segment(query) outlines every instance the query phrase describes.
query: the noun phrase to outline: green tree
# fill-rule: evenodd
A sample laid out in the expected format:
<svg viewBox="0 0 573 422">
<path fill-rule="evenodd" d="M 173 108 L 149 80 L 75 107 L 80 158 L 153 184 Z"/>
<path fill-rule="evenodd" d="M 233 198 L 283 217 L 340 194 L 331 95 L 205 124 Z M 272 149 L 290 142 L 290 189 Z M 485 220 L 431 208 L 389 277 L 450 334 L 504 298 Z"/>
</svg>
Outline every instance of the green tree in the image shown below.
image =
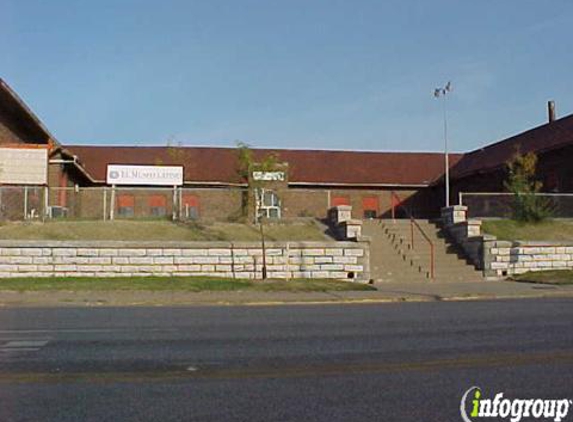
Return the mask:
<svg viewBox="0 0 573 422">
<path fill-rule="evenodd" d="M 240 140 L 237 144 L 237 152 L 238 164 L 237 173 L 241 180 L 248 183 L 248 188 L 243 193 L 243 216 L 247 218 L 250 205 L 252 202 L 254 214 L 254 221 L 258 224 L 261 237 L 262 259 L 262 278 L 267 279 L 265 236 L 265 218 L 259 215 L 258 202 L 257 197 L 262 201 L 262 181 L 256 180 L 250 175 L 254 171 L 260 171 L 264 172 L 274 170 L 277 164 L 278 158 L 275 154 L 268 154 L 261 161 L 255 162 L 254 154 L 250 146 Z"/>
<path fill-rule="evenodd" d="M 517 221 L 524 222 L 539 222 L 547 218 L 551 215 L 551 207 L 548 200 L 538 195 L 541 191 L 542 187 L 542 183 L 536 179 L 536 172 L 538 157 L 532 152 L 523 155 L 517 152 L 511 160 L 507 163 L 508 177 L 504 184 L 505 188 L 514 195 L 512 206 L 512 218 Z"/>
<path fill-rule="evenodd" d="M 238 164 L 237 173 L 240 178 L 242 182 L 247 183 L 249 180 L 249 175 L 250 169 L 253 164 L 253 153 L 250 146 L 246 143 L 241 141 L 237 141 L 237 154 Z"/>
<path fill-rule="evenodd" d="M 258 180 L 254 180 L 251 176 L 252 171 L 258 171 L 265 172 L 272 171 L 276 168 L 278 161 L 277 155 L 273 153 L 268 154 L 257 161 L 251 148 L 247 143 L 238 140 L 237 145 L 237 156 L 238 162 L 237 173 L 241 181 L 248 184 L 248 188 L 243 195 L 243 207 L 242 211 L 244 217 L 248 216 L 249 207 L 254 210 L 254 217 L 255 221 L 259 221 L 257 205 L 257 197 L 260 193 L 264 182 Z"/>
</svg>

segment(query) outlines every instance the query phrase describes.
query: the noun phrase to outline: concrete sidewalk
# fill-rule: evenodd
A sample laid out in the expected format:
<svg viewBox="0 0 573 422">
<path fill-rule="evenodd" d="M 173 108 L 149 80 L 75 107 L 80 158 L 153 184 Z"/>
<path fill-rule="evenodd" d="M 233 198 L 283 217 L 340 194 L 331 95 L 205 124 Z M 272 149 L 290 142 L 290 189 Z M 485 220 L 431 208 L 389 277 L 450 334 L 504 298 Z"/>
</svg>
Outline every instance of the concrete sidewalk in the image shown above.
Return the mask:
<svg viewBox="0 0 573 422">
<path fill-rule="evenodd" d="M 573 286 L 554 286 L 504 281 L 482 281 L 480 282 L 448 283 L 384 283 L 374 284 L 378 291 L 318 292 L 299 293 L 285 292 L 257 292 L 241 291 L 219 292 L 179 292 L 175 291 L 163 292 L 139 291 L 80 291 L 76 292 L 60 291 L 23 292 L 7 291 L 0 291 L 0 307 L 22 306 L 37 307 L 84 306 L 204 306 L 227 305 L 269 305 L 292 304 L 367 303 L 450 301 L 555 297 L 573 297 Z"/>
</svg>

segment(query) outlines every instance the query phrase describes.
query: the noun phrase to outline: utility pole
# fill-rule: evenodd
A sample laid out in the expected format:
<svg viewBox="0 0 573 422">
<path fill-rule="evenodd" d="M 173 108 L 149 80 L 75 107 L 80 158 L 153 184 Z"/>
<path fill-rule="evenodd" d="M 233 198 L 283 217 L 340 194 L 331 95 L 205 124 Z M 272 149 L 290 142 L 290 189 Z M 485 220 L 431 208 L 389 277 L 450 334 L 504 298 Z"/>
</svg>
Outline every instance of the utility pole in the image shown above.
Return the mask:
<svg viewBox="0 0 573 422">
<path fill-rule="evenodd" d="M 442 98 L 443 112 L 444 136 L 444 154 L 445 176 L 445 206 L 448 207 L 450 206 L 450 189 L 449 166 L 448 139 L 447 111 L 446 102 L 446 98 L 448 93 L 452 91 L 452 86 L 450 81 L 443 87 L 434 89 L 434 98 Z"/>
</svg>

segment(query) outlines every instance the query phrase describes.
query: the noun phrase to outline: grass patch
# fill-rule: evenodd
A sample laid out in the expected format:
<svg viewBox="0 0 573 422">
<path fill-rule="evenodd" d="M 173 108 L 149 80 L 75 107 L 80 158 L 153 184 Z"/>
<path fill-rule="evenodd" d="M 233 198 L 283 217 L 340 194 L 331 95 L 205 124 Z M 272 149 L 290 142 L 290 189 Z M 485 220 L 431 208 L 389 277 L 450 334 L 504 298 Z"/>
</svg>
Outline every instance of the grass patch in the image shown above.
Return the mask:
<svg viewBox="0 0 573 422">
<path fill-rule="evenodd" d="M 19 240 L 94 240 L 139 241 L 260 241 L 260 235 L 257 227 L 245 224 L 233 223 L 214 223 L 210 224 L 190 223 L 176 223 L 164 220 L 156 221 L 114 220 L 116 221 L 50 221 L 45 223 L 37 222 L 13 222 L 0 225 L 0 239 Z M 267 240 L 287 241 L 323 241 L 329 239 L 312 220 L 299 222 L 284 222 L 268 224 L 265 228 Z"/>
<path fill-rule="evenodd" d="M 529 272 L 523 274 L 512 276 L 512 279 L 523 282 L 527 282 L 544 284 L 559 285 L 573 285 L 573 270 L 555 270 L 553 271 Z"/>
<path fill-rule="evenodd" d="M 495 236 L 501 240 L 515 240 L 528 241 L 532 240 L 547 241 L 561 241 L 566 240 L 571 241 L 573 238 L 573 221 L 569 220 L 548 220 L 537 223 L 523 223 L 508 219 L 501 220 L 484 220 L 482 224 L 482 229 L 484 233 L 490 234 Z"/>
<path fill-rule="evenodd" d="M 151 291 L 172 291 L 191 292 L 214 291 L 248 291 L 277 292 L 313 292 L 336 291 L 361 291 L 376 290 L 372 286 L 364 284 L 333 280 L 319 279 L 304 279 L 259 281 L 243 279 L 213 278 L 203 277 L 127 277 L 103 279 L 83 277 L 55 278 L 24 278 L 0 279 L 0 290 L 17 291 Z"/>
</svg>

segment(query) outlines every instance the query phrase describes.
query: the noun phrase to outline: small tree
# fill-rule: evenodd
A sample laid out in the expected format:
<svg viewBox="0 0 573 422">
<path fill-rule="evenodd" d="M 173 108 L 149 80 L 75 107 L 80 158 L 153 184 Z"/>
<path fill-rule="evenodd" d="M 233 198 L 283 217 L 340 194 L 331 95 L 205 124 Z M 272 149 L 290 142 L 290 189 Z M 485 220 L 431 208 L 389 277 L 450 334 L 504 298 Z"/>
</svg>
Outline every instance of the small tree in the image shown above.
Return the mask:
<svg viewBox="0 0 573 422">
<path fill-rule="evenodd" d="M 517 221 L 524 222 L 539 222 L 551 215 L 551 208 L 549 202 L 544 198 L 537 195 L 542 190 L 542 183 L 535 179 L 537 163 L 537 156 L 532 152 L 523 155 L 517 152 L 512 159 L 507 163 L 508 177 L 504 184 L 505 188 L 514 195 L 512 206 L 512 218 Z"/>
<path fill-rule="evenodd" d="M 259 162 L 255 162 L 253 153 L 249 145 L 240 141 L 237 144 L 237 152 L 238 164 L 237 173 L 243 182 L 248 182 L 248 188 L 243 194 L 243 215 L 248 217 L 249 203 L 252 201 L 254 213 L 254 221 L 259 224 L 259 228 L 261 237 L 262 255 L 262 278 L 267 279 L 265 238 L 264 227 L 265 217 L 260 215 L 258 206 L 259 202 L 263 200 L 262 182 L 254 179 L 250 174 L 254 171 L 260 171 L 264 172 L 273 170 L 276 166 L 278 157 L 274 154 L 270 154 L 265 157 Z"/>
<path fill-rule="evenodd" d="M 253 163 L 253 154 L 250 146 L 246 143 L 241 141 L 237 141 L 237 151 L 238 165 L 237 172 L 239 176 L 243 182 L 248 182 L 250 168 Z"/>
<path fill-rule="evenodd" d="M 237 143 L 237 160 L 238 162 L 237 173 L 242 183 L 249 183 L 249 173 L 253 163 L 253 154 L 249 145 L 243 142 L 239 141 Z M 250 189 L 242 191 L 241 212 L 241 216 L 243 219 L 248 217 L 248 212 L 250 201 Z"/>
<path fill-rule="evenodd" d="M 179 165 L 184 167 L 187 161 L 187 153 L 182 147 L 182 143 L 180 142 L 175 143 L 175 139 L 174 135 L 170 135 L 166 141 L 166 149 L 168 157 L 169 165 Z M 173 191 L 173 199 L 172 220 L 182 220 L 181 213 L 181 196 L 176 195 L 178 191 L 176 186 Z M 161 157 L 157 157 L 154 164 L 157 166 L 161 166 L 166 165 L 165 161 Z"/>
<path fill-rule="evenodd" d="M 255 161 L 254 155 L 250 145 L 240 141 L 237 144 L 237 154 L 238 162 L 237 173 L 242 182 L 247 182 L 249 185 L 243 196 L 243 215 L 248 217 L 248 212 L 251 202 L 254 210 L 254 218 L 255 222 L 259 221 L 258 197 L 260 197 L 263 184 L 261 180 L 254 180 L 251 176 L 252 171 L 259 171 L 264 172 L 273 171 L 277 165 L 278 159 L 277 155 L 273 153 L 267 155 L 259 161 Z"/>
</svg>

